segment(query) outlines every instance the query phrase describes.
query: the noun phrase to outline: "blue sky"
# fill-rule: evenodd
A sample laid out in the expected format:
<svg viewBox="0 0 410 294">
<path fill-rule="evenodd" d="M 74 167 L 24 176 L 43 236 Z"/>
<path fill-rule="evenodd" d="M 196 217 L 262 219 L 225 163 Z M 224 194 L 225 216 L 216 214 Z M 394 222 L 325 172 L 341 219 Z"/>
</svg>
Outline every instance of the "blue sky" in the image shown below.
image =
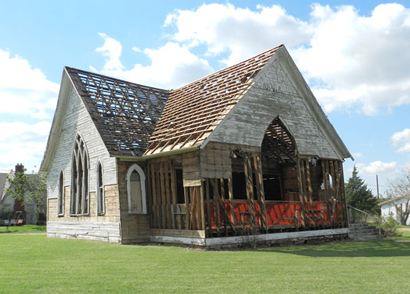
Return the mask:
<svg viewBox="0 0 410 294">
<path fill-rule="evenodd" d="M 119 1 L 17 1 L 1 2 L 0 35 L 0 171 L 8 171 L 18 162 L 24 163 L 29 171 L 38 169 L 44 150 L 55 106 L 62 69 L 66 65 L 114 76 L 136 82 L 167 88 L 173 88 L 281 43 L 285 44 L 331 121 L 354 156 L 356 161 L 346 160 L 345 179 L 349 176 L 354 163 L 371 188 L 375 187 L 375 175 L 379 174 L 382 191 L 410 166 L 410 19 L 410 5 L 405 0 L 394 3 L 374 1 Z"/>
</svg>

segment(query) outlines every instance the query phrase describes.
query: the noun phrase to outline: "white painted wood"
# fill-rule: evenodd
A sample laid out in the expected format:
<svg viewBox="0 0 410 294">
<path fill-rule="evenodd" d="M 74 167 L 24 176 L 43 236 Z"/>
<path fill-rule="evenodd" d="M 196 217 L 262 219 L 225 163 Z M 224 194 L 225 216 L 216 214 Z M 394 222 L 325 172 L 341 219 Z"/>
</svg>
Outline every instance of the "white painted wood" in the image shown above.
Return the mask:
<svg viewBox="0 0 410 294">
<path fill-rule="evenodd" d="M 97 222 L 60 222 L 47 222 L 47 235 L 48 237 L 84 239 L 91 240 L 97 240 L 102 241 L 119 243 L 121 241 L 120 232 L 120 227 L 119 223 Z"/>
<path fill-rule="evenodd" d="M 192 238 L 182 237 L 160 236 L 151 236 L 151 241 L 154 242 L 171 243 L 176 244 L 191 245 L 211 247 L 227 245 L 237 245 L 247 243 L 258 242 L 281 241 L 289 241 L 301 239 L 320 237 L 344 235 L 348 234 L 348 228 L 342 228 L 338 229 L 334 229 L 318 230 L 294 232 L 278 233 L 264 234 L 245 236 L 224 237 L 212 238 Z"/>
<path fill-rule="evenodd" d="M 150 240 L 153 242 L 165 243 L 176 244 L 186 245 L 201 246 L 205 246 L 205 239 L 199 238 L 176 237 L 164 236 L 151 236 Z"/>
<path fill-rule="evenodd" d="M 203 149 L 208 142 L 215 142 L 255 146 L 261 146 L 265 131 L 274 118 L 279 117 L 294 137 L 300 154 L 305 155 L 315 155 L 324 158 L 342 159 L 349 156 L 348 152 L 340 152 L 341 146 L 338 150 L 335 146 L 342 142 L 335 132 L 330 136 L 322 125 L 326 125 L 326 128 L 334 130 L 329 121 L 321 116 L 325 116 L 312 106 L 316 102 L 309 101 L 316 98 L 309 94 L 298 84 L 284 53 L 277 52 L 267 64 L 256 76 L 253 84 L 202 145 Z"/>
<path fill-rule="evenodd" d="M 89 172 L 89 181 L 88 185 L 90 193 L 97 190 L 96 168 L 99 160 L 104 167 L 103 179 L 104 185 L 108 185 L 117 184 L 117 176 L 116 159 L 110 156 L 100 135 L 84 105 L 65 73 L 64 72 L 61 92 L 59 96 L 59 100 L 53 124 L 52 130 L 50 134 L 49 145 L 46 152 L 48 153 L 42 163 L 42 171 L 48 174 L 47 179 L 48 197 L 54 197 L 58 195 L 58 179 L 61 169 L 64 174 L 64 186 L 71 186 L 71 164 L 74 145 L 77 134 L 82 137 L 86 145 L 88 151 L 90 167 Z"/>
<path fill-rule="evenodd" d="M 405 211 L 406 209 L 407 202 L 410 199 L 406 198 L 398 198 L 396 199 L 391 199 L 381 204 L 381 216 L 385 219 L 386 219 L 390 216 L 391 216 L 398 222 L 400 222 L 400 218 L 398 214 L 397 215 L 397 210 L 396 206 L 401 206 L 402 210 Z M 406 225 L 410 225 L 410 217 L 407 221 Z"/>
</svg>

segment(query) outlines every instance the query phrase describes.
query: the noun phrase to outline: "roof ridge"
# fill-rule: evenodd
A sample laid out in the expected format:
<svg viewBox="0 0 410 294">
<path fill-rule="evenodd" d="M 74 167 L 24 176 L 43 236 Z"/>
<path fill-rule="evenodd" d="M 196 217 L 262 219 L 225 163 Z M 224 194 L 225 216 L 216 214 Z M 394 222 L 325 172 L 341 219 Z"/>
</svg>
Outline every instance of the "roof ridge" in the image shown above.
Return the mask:
<svg viewBox="0 0 410 294">
<path fill-rule="evenodd" d="M 272 54 L 276 52 L 279 48 L 284 47 L 284 44 L 281 44 L 277 46 L 264 51 L 246 59 L 232 65 L 220 69 L 207 75 L 197 79 L 182 86 L 174 89 L 170 89 L 169 91 L 172 92 L 183 89 L 184 88 L 190 86 L 195 83 L 199 82 L 214 75 L 216 75 L 224 71 L 227 71 L 237 66 L 250 61 L 269 52 L 273 53 Z"/>
<path fill-rule="evenodd" d="M 192 82 L 186 85 L 171 91 L 169 98 L 150 138 L 148 148 L 145 152 L 146 155 L 158 153 L 200 145 L 205 140 L 215 127 L 241 98 L 250 86 L 255 76 L 284 45 L 280 45 L 231 66 L 222 69 Z"/>
<path fill-rule="evenodd" d="M 65 68 L 71 75 L 71 71 L 74 71 L 81 72 L 85 74 L 90 74 L 98 76 L 105 79 L 109 79 L 134 85 L 138 87 L 144 87 L 161 91 L 164 91 L 169 93 L 172 90 L 160 88 L 147 85 L 143 84 L 141 84 L 114 77 L 105 75 L 104 74 L 96 73 L 91 71 L 87 71 L 82 69 L 77 68 L 68 66 L 64 66 L 64 70 Z"/>
</svg>

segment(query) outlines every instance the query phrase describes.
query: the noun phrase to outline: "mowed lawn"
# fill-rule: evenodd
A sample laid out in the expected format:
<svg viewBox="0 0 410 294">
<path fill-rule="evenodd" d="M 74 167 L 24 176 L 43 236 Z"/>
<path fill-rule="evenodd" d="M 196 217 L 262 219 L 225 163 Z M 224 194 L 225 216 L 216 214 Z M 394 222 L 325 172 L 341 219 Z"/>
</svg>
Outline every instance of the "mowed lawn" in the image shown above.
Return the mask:
<svg viewBox="0 0 410 294">
<path fill-rule="evenodd" d="M 0 234 L 0 293 L 188 293 L 341 293 L 407 293 L 410 280 L 410 238 L 404 237 L 400 240 L 393 240 L 366 242 L 340 242 L 315 245 L 273 247 L 250 250 L 211 251 L 170 246 L 150 245 L 145 246 L 108 244 L 99 242 L 75 240 L 54 239 L 36 235 Z"/>
</svg>

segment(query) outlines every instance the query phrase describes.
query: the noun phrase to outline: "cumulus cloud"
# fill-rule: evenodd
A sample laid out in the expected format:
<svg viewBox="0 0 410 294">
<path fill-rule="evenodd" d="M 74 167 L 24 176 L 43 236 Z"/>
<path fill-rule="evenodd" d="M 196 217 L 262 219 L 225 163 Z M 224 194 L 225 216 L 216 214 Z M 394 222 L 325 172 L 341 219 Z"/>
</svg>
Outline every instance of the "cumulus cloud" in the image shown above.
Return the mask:
<svg viewBox="0 0 410 294">
<path fill-rule="evenodd" d="M 410 64 L 410 16 L 410 10 L 399 4 L 381 4 L 375 7 L 369 16 L 362 16 L 353 6 L 343 6 L 335 9 L 317 4 L 312 7 L 310 24 L 313 28 L 314 33 L 307 46 L 294 49 L 295 59 L 307 78 L 312 82 L 314 92 L 328 111 L 352 107 L 360 106 L 363 112 L 370 115 L 375 114 L 382 108 L 391 108 L 405 104 L 410 104 L 410 77 L 407 72 Z"/>
<path fill-rule="evenodd" d="M 401 105 L 410 104 L 410 77 L 407 72 L 410 65 L 410 10 L 402 5 L 393 3 L 377 5 L 369 15 L 363 15 L 352 6 L 333 7 L 317 4 L 312 6 L 309 20 L 302 20 L 288 13 L 282 6 L 276 5 L 267 6 L 257 5 L 254 9 L 237 7 L 232 4 L 214 4 L 204 4 L 193 10 L 177 10 L 169 14 L 164 21 L 164 27 L 169 31 L 168 40 L 164 45 L 157 48 L 133 49 L 137 54 L 144 54 L 150 61 L 148 65 L 136 64 L 126 70 L 121 62 L 122 44 L 105 33 L 99 33 L 105 43 L 96 50 L 105 57 L 106 62 L 101 72 L 143 83 L 166 87 L 174 87 L 191 81 L 212 71 L 209 61 L 216 62 L 216 67 L 230 65 L 272 47 L 284 43 L 288 48 L 321 104 L 327 112 L 342 110 L 359 110 L 368 115 L 378 114 L 381 109 L 390 110 Z"/>
<path fill-rule="evenodd" d="M 50 121 L 40 121 L 33 123 L 27 123 L 20 121 L 16 121 L 14 122 L 0 122 L 0 170 L 4 171 L 13 168 L 17 162 L 25 164 L 29 171 L 33 170 L 35 165 L 37 168 L 44 152 L 46 140 L 50 129 L 51 124 Z"/>
<path fill-rule="evenodd" d="M 47 79 L 41 70 L 32 67 L 27 60 L 17 55 L 12 55 L 9 51 L 0 49 L 0 114 L 15 114 L 44 119 L 51 116 L 55 106 L 59 85 Z"/>
<path fill-rule="evenodd" d="M 109 71 L 116 70 L 114 71 L 122 70 L 124 67 L 121 62 L 120 57 L 121 59 L 122 49 L 122 45 L 120 42 L 109 36 L 105 33 L 99 33 L 99 36 L 103 38 L 104 42 L 102 46 L 97 48 L 96 51 L 97 52 L 101 53 L 105 58 L 105 62 L 103 70 L 105 71 Z"/>
<path fill-rule="evenodd" d="M 358 169 L 361 173 L 369 175 L 373 175 L 380 174 L 388 172 L 393 171 L 397 168 L 397 162 L 393 161 L 394 162 L 391 162 L 373 161 L 368 164 L 364 164 L 360 163 L 356 165 Z"/>
<path fill-rule="evenodd" d="M 335 8 L 318 4 L 312 6 L 310 20 L 303 21 L 291 15 L 280 5 L 264 6 L 259 5 L 254 9 L 236 7 L 231 4 L 205 4 L 194 10 L 178 10 L 167 16 L 164 26 L 173 30 L 170 36 L 172 40 L 193 48 L 205 47 L 206 55 L 215 57 L 221 62 L 229 65 L 273 46 L 284 43 L 290 51 L 299 67 L 308 81 L 317 97 L 327 112 L 350 109 L 359 109 L 367 115 L 375 115 L 382 109 L 392 109 L 398 106 L 410 103 L 410 77 L 407 72 L 410 65 L 410 10 L 399 4 L 391 3 L 377 5 L 369 15 L 362 15 L 352 6 L 342 6 Z"/>
<path fill-rule="evenodd" d="M 120 60 L 121 54 L 121 43 L 113 38 L 105 34 L 100 34 L 104 39 L 104 45 L 98 48 L 99 52 L 103 52 L 106 57 L 106 62 L 103 69 L 99 70 L 91 67 L 92 70 L 108 75 L 142 84 L 165 88 L 173 88 L 181 85 L 210 73 L 214 70 L 210 65 L 207 60 L 199 57 L 190 51 L 187 47 L 175 42 L 168 42 L 156 49 L 149 48 L 144 49 L 132 48 L 137 54 L 144 54 L 150 61 L 148 65 L 139 64 L 135 64 L 128 69 L 124 68 Z M 117 45 L 106 45 L 108 41 L 111 44 Z"/>
<path fill-rule="evenodd" d="M 13 55 L 10 51 L 6 50 L 0 49 L 0 157 L 0 170 L 5 171 L 10 170 L 18 162 L 24 163 L 31 171 L 35 165 L 38 166 L 45 148 L 45 144 L 56 103 L 59 85 L 47 79 L 43 72 L 39 69 L 32 67 L 29 61 L 18 55 Z"/>
<path fill-rule="evenodd" d="M 258 5 L 255 10 L 237 7 L 231 4 L 204 4 L 195 10 L 177 10 L 173 13 L 167 16 L 164 25 L 175 29 L 175 32 L 171 35 L 173 40 L 186 44 L 192 47 L 203 45 L 207 46 L 207 53 L 212 56 L 225 53 L 227 57 L 221 60 L 225 65 L 230 65 L 256 53 L 273 47 L 283 43 L 290 47 L 296 47 L 308 42 L 312 35 L 311 28 L 307 23 L 294 17 L 286 12 L 284 8 L 278 5 L 273 5 L 269 7 Z"/>
<path fill-rule="evenodd" d="M 396 146 L 398 148 L 397 151 L 400 152 L 404 152 L 402 153 L 409 152 L 410 154 L 410 129 L 408 128 L 406 128 L 402 130 L 394 133 L 393 134 L 391 137 L 391 141 L 395 147 Z"/>
</svg>

